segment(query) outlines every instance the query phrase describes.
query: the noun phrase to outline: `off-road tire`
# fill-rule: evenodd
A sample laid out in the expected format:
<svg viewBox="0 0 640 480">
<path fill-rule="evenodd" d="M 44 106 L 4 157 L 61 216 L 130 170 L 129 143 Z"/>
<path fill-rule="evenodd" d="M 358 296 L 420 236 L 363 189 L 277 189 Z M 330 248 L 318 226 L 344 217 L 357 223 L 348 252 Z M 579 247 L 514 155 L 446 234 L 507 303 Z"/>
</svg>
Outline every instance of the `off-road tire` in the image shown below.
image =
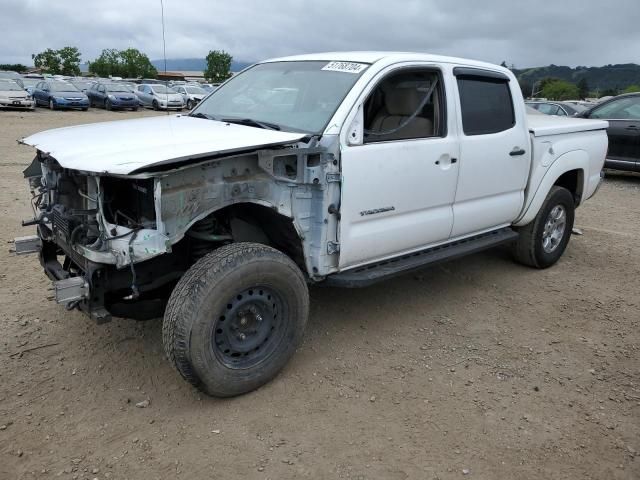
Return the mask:
<svg viewBox="0 0 640 480">
<path fill-rule="evenodd" d="M 164 316 L 162 334 L 165 352 L 168 358 L 185 380 L 209 395 L 220 397 L 228 397 L 242 394 L 258 388 L 276 376 L 292 356 L 302 339 L 308 316 L 309 296 L 305 278 L 301 271 L 291 259 L 279 251 L 264 245 L 252 243 L 236 243 L 221 247 L 202 258 L 192 266 L 180 280 L 171 294 Z M 229 365 L 216 336 L 224 329 L 229 329 L 239 316 L 230 313 L 228 318 L 224 319 L 224 313 L 231 312 L 231 304 L 236 301 L 253 302 L 253 297 L 240 298 L 244 295 L 261 295 L 271 290 L 278 298 L 279 327 L 270 329 L 270 339 L 265 341 L 263 350 L 255 349 L 255 355 L 266 355 L 257 364 L 248 366 Z M 268 303 L 277 302 L 270 297 Z"/>
<path fill-rule="evenodd" d="M 549 267 L 556 263 L 562 255 L 570 239 L 575 217 L 575 204 L 573 196 L 565 187 L 553 186 L 538 213 L 532 222 L 518 230 L 519 238 L 513 245 L 512 251 L 515 258 L 518 262 L 528 266 L 541 269 Z M 546 252 L 543 247 L 543 236 L 546 223 L 551 211 L 557 206 L 563 207 L 566 214 L 566 223 L 563 235 L 556 248 L 551 252 Z"/>
</svg>

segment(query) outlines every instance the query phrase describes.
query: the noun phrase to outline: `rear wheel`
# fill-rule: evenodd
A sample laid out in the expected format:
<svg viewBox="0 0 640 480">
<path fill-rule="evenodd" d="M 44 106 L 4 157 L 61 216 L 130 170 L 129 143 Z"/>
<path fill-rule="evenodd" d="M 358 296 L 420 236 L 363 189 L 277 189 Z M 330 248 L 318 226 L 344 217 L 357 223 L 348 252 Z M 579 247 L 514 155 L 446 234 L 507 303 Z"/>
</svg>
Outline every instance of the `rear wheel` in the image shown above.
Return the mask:
<svg viewBox="0 0 640 480">
<path fill-rule="evenodd" d="M 575 205 L 573 196 L 567 189 L 557 186 L 553 186 L 537 215 L 532 222 L 519 230 L 519 237 L 512 249 L 516 260 L 523 264 L 537 268 L 546 268 L 556 263 L 562 255 L 569 241 L 573 227 L 575 211 Z"/>
<path fill-rule="evenodd" d="M 179 281 L 169 300 L 163 323 L 163 341 L 166 354 L 182 376 L 195 386 L 210 395 L 223 397 L 234 396 L 256 389 L 275 377 L 294 353 L 302 338 L 308 315 L 309 298 L 305 278 L 294 262 L 284 254 L 268 246 L 250 243 L 238 243 L 222 247 L 199 260 Z"/>
</svg>

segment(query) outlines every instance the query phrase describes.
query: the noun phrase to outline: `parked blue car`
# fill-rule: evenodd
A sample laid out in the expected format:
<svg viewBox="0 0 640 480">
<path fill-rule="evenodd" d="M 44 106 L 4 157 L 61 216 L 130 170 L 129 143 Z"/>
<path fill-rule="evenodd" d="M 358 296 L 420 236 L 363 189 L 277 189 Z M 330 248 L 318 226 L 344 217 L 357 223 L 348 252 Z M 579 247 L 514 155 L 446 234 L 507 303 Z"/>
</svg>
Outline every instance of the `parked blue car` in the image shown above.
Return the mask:
<svg viewBox="0 0 640 480">
<path fill-rule="evenodd" d="M 61 81 L 45 80 L 40 82 L 34 87 L 32 95 L 37 106 L 47 106 L 52 110 L 68 108 L 87 110 L 89 106 L 89 101 L 86 95 L 69 83 Z"/>
<path fill-rule="evenodd" d="M 126 85 L 115 83 L 99 82 L 91 86 L 87 93 L 91 107 L 92 106 L 102 107 L 108 110 L 117 109 L 130 108 L 135 111 L 138 110 L 139 103 L 136 94 L 132 93 Z"/>
</svg>

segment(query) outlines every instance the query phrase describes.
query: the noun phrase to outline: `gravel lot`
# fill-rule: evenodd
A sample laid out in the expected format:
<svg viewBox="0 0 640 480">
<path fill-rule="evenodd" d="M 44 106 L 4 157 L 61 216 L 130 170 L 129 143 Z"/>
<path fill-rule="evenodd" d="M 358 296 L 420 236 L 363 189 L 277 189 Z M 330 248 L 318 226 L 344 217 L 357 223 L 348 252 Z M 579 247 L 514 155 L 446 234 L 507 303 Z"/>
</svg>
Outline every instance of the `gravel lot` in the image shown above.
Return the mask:
<svg viewBox="0 0 640 480">
<path fill-rule="evenodd" d="M 14 141 L 28 134 L 54 127 L 158 114 L 154 112 L 55 112 L 39 109 L 35 112 L 0 112 L 0 242 L 0 329 L 0 479 L 212 479 L 354 478 L 359 479 L 640 479 L 640 254 L 640 175 L 610 174 L 597 196 L 577 211 L 577 225 L 585 235 L 574 236 L 561 262 L 550 270 L 536 271 L 512 263 L 506 250 L 496 249 L 362 290 L 312 289 L 312 310 L 305 343 L 277 380 L 251 394 L 227 401 L 204 397 L 183 381 L 163 357 L 160 321 L 138 322 L 118 319 L 99 327 L 76 312 L 68 312 L 47 299 L 49 284 L 34 256 L 17 257 L 10 252 L 12 238 L 32 233 L 19 225 L 29 215 L 28 190 L 20 172 L 33 158 L 33 150 Z M 145 399 L 151 402 L 145 409 L 135 405 Z"/>
</svg>

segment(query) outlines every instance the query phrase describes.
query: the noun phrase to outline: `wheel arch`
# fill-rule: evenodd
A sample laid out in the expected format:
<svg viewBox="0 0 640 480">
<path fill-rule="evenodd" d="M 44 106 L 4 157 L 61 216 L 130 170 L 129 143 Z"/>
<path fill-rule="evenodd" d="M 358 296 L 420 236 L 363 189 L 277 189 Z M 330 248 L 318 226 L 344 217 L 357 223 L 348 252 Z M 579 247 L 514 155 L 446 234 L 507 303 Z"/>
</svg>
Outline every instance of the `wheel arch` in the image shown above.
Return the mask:
<svg viewBox="0 0 640 480">
<path fill-rule="evenodd" d="M 580 205 L 584 195 L 589 168 L 589 154 L 584 150 L 575 150 L 566 153 L 558 157 L 549 168 L 541 180 L 535 192 L 532 196 L 530 201 L 519 218 L 514 223 L 515 226 L 524 226 L 531 222 L 535 217 L 542 206 L 551 188 L 556 185 L 566 188 L 572 193 L 576 207 Z"/>
<path fill-rule="evenodd" d="M 187 235 L 197 222 L 212 216 L 222 224 L 228 227 L 235 243 L 240 242 L 246 242 L 263 244 L 271 246 L 285 254 L 295 262 L 302 271 L 307 272 L 306 258 L 303 239 L 299 226 L 295 223 L 294 219 L 278 211 L 276 207 L 266 202 L 256 201 L 242 201 L 244 202 L 231 203 L 208 210 L 195 217 L 184 229 L 184 235 Z"/>
</svg>

